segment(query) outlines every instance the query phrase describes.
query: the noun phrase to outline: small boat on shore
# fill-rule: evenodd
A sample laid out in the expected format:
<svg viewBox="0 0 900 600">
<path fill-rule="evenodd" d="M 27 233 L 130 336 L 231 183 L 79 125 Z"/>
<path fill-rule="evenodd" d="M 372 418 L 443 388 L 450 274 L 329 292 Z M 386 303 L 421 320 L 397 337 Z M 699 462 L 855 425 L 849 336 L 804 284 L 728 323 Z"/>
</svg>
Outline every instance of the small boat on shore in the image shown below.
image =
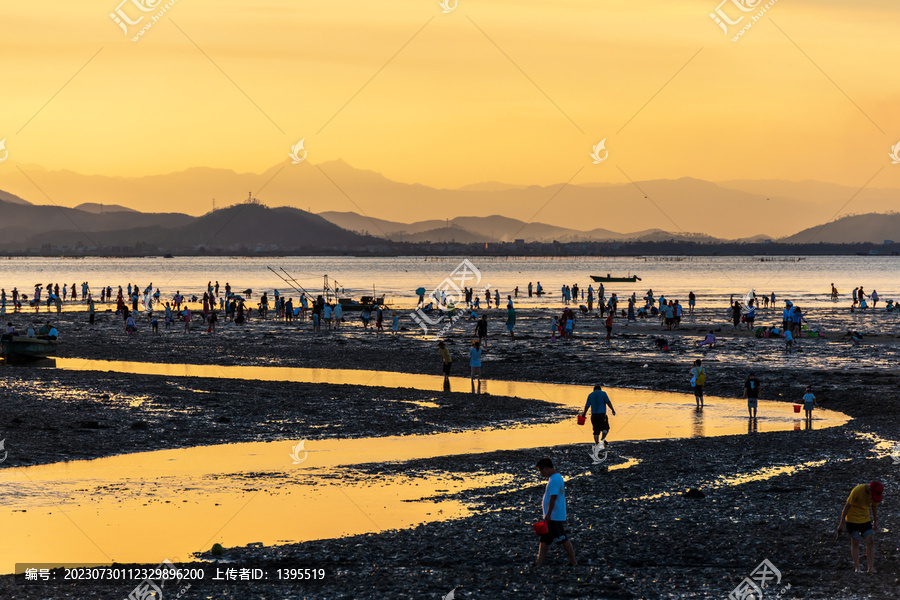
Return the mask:
<svg viewBox="0 0 900 600">
<path fill-rule="evenodd" d="M 343 311 L 361 311 L 365 308 L 369 308 L 371 310 L 385 305 L 385 296 L 378 298 L 371 296 L 362 296 L 359 301 L 356 301 L 351 298 L 340 298 L 338 301 Z"/>
<path fill-rule="evenodd" d="M 635 275 L 624 277 L 614 277 L 609 274 L 605 276 L 590 276 L 594 282 L 611 283 L 620 283 L 629 282 L 633 283 L 637 281 L 641 281 L 641 278 Z"/>
<path fill-rule="evenodd" d="M 0 354 L 10 358 L 44 358 L 55 355 L 57 349 L 58 341 L 26 337 L 22 336 L 10 336 L 4 335 L 0 340 Z"/>
</svg>

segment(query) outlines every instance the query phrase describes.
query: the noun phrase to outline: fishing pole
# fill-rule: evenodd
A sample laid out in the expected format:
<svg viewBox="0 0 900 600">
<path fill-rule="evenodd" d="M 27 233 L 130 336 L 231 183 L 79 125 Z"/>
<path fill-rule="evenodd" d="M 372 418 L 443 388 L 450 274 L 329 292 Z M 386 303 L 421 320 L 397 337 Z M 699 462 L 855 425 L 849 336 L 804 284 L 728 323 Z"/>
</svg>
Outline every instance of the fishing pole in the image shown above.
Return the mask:
<svg viewBox="0 0 900 600">
<path fill-rule="evenodd" d="M 295 290 L 297 286 L 301 292 L 310 298 L 310 300 L 313 300 L 313 295 L 306 291 L 300 283 L 282 267 L 279 269 L 284 272 L 288 277 L 287 281 L 293 285 L 296 285 Z"/>
<path fill-rule="evenodd" d="M 293 289 L 297 292 L 310 298 L 313 296 L 310 294 L 298 284 L 293 283 L 284 277 L 276 271 L 270 267 L 266 267 Z M 285 270 L 285 274 L 289 274 Z M 282 267 L 282 271 L 284 270 Z"/>
</svg>

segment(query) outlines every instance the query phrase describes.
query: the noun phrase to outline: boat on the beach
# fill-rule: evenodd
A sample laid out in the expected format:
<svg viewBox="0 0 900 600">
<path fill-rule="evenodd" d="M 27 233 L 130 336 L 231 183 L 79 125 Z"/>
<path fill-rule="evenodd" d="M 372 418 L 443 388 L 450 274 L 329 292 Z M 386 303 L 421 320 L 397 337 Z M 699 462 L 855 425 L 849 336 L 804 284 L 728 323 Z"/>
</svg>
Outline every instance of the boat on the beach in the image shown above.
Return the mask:
<svg viewBox="0 0 900 600">
<path fill-rule="evenodd" d="M 324 275 L 323 295 L 327 303 L 331 303 L 335 302 L 339 303 L 343 311 L 361 311 L 367 308 L 372 311 L 380 306 L 385 306 L 385 295 L 377 296 L 373 285 L 373 296 L 363 296 L 357 301 L 349 297 L 341 297 L 338 295 L 346 293 L 343 286 L 333 279 L 329 280 L 328 276 Z"/>
<path fill-rule="evenodd" d="M 10 336 L 4 335 L 0 340 L 0 354 L 7 357 L 14 358 L 44 358 L 55 355 L 57 349 L 58 341 L 26 337 L 22 336 Z"/>
<path fill-rule="evenodd" d="M 613 283 L 611 282 L 620 283 L 629 282 L 633 283 L 637 281 L 641 281 L 641 278 L 636 275 L 626 276 L 628 277 L 614 277 L 609 274 L 605 276 L 590 276 L 594 282 Z"/>
<path fill-rule="evenodd" d="M 338 301 L 343 311 L 361 311 L 365 308 L 374 309 L 385 304 L 385 297 L 364 296 L 358 301 L 354 300 L 351 298 L 339 298 Z"/>
</svg>

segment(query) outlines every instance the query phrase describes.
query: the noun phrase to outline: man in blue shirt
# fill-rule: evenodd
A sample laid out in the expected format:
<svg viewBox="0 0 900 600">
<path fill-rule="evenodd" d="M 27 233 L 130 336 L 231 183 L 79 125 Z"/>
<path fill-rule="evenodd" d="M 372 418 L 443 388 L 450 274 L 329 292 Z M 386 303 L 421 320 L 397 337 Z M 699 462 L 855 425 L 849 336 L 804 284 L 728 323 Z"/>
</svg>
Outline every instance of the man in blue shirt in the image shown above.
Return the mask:
<svg viewBox="0 0 900 600">
<path fill-rule="evenodd" d="M 564 481 L 561 475 L 555 471 L 551 459 L 546 457 L 539 460 L 536 466 L 541 475 L 548 480 L 542 502 L 542 510 L 549 533 L 541 534 L 540 539 L 539 554 L 534 564 L 535 567 L 540 567 L 546 557 L 550 543 L 556 543 L 563 546 L 568 556 L 570 566 L 576 566 L 577 564 L 572 543 L 568 540 L 564 527 L 566 516 L 566 505 L 564 485 Z"/>
<path fill-rule="evenodd" d="M 606 413 L 608 405 L 615 417 L 616 412 L 607 394 L 603 392 L 600 385 L 595 385 L 594 390 L 588 397 L 583 411 L 582 416 L 586 416 L 589 407 L 591 411 L 591 421 L 593 428 L 593 434 L 595 445 L 599 444 L 601 433 L 604 443 L 609 431 L 609 421 Z"/>
</svg>

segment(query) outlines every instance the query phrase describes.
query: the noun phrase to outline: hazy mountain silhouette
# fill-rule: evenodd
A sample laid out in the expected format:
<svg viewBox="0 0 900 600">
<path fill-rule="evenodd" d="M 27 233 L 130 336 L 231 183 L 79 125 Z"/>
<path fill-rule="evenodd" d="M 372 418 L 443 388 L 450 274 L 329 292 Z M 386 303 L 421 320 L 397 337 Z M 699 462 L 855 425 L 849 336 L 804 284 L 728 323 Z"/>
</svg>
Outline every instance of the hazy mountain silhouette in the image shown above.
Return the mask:
<svg viewBox="0 0 900 600">
<path fill-rule="evenodd" d="M 841 218 L 831 222 L 806 229 L 777 241 L 788 243 L 807 243 L 820 242 L 843 243 L 865 242 L 882 243 L 887 240 L 897 241 L 897 249 L 900 250 L 900 212 L 890 214 L 869 214 L 849 216 Z"/>
<path fill-rule="evenodd" d="M 519 220 L 496 215 L 485 217 L 460 217 L 446 221 L 422 221 L 408 224 L 371 218 L 351 212 L 325 212 L 319 215 L 345 229 L 367 233 L 395 241 L 420 242 L 426 241 L 439 242 L 451 241 L 464 242 L 512 242 L 519 239 L 529 242 L 619 241 L 629 240 L 650 241 L 671 240 L 716 241 L 712 237 L 699 234 L 678 234 L 659 229 L 644 230 L 630 233 L 622 233 L 601 229 L 582 231 L 539 223 L 525 223 Z"/>
<path fill-rule="evenodd" d="M 8 251 L 44 248 L 136 248 L 151 252 L 235 252 L 345 251 L 356 249 L 375 249 L 380 252 L 394 248 L 387 240 L 415 243 L 477 243 L 521 239 L 528 241 L 698 242 L 704 244 L 724 241 L 704 234 L 676 233 L 660 229 L 650 229 L 629 233 L 619 233 L 603 229 L 581 231 L 539 223 L 530 223 L 495 215 L 487 217 L 462 217 L 448 221 L 430 220 L 410 224 L 370 218 L 354 213 L 331 212 L 317 215 L 292 207 L 269 208 L 261 204 L 244 203 L 213 211 L 199 217 L 175 213 L 143 213 L 125 209 L 99 214 L 83 210 L 0 201 L 0 244 Z M 900 236 L 900 213 L 849 216 L 775 241 L 781 243 L 880 243 Z M 755 236 L 733 241 L 760 242 L 766 236 Z M 373 229 L 379 230 L 377 236 L 371 235 Z M 99 210 L 99 205 L 86 208 Z"/>
<path fill-rule="evenodd" d="M 390 236 L 390 240 L 417 243 L 444 243 L 448 242 L 465 243 L 480 243 L 486 241 L 483 236 L 466 230 L 459 227 L 450 226 L 407 235 L 397 234 Z"/>
<path fill-rule="evenodd" d="M 31 203 L 13 194 L 0 190 L 0 201 L 16 204 L 30 205 Z"/>
<path fill-rule="evenodd" d="M 112 177 L 79 174 L 69 171 L 50 171 L 31 165 L 22 168 L 56 202 L 69 207 L 89 203 L 115 204 L 133 209 L 173 211 L 201 214 L 213 207 L 241 202 L 250 190 L 268 205 L 286 205 L 317 213 L 350 211 L 397 223 L 433 222 L 423 230 L 403 230 L 410 234 L 447 227 L 446 220 L 463 215 L 474 217 L 503 216 L 565 230 L 583 229 L 622 232 L 658 229 L 675 232 L 700 232 L 720 238 L 746 238 L 761 234 L 775 237 L 791 235 L 800 227 L 812 225 L 827 215 L 835 214 L 852 197 L 851 209 L 881 213 L 898 208 L 899 190 L 867 188 L 861 191 L 843 186 L 813 181 L 793 182 L 776 180 L 711 182 L 690 178 L 642 181 L 624 184 L 582 183 L 530 186 L 490 182 L 471 184 L 459 189 L 442 189 L 393 181 L 376 172 L 354 168 L 341 160 L 319 163 L 279 164 L 262 173 L 237 173 L 228 169 L 194 168 L 174 173 L 141 177 Z M 21 194 L 32 193 L 31 183 L 12 172 L 0 175 L 0 187 Z M 541 239 L 567 235 L 566 231 L 526 230 L 526 236 Z M 354 229 L 382 235 L 369 225 Z M 478 230 L 479 235 L 491 236 L 491 230 Z"/>
<path fill-rule="evenodd" d="M 35 235 L 55 231 L 72 231 L 79 232 L 83 240 L 89 240 L 91 232 L 124 230 L 136 227 L 174 227 L 183 225 L 196 219 L 188 215 L 168 213 L 115 212 L 96 214 L 72 208 L 64 208 L 56 206 L 23 204 L 0 201 L 0 241 L 6 244 L 23 242 Z"/>
<path fill-rule="evenodd" d="M 122 206 L 113 204 L 87 203 L 83 203 L 74 207 L 75 209 L 80 210 L 94 214 L 100 214 L 112 212 L 139 212 L 133 209 Z"/>
<path fill-rule="evenodd" d="M 270 208 L 256 204 L 240 204 L 214 211 L 200 217 L 177 215 L 186 223 L 171 227 L 154 224 L 142 227 L 87 231 L 69 228 L 30 235 L 20 246 L 38 248 L 48 244 L 55 247 L 143 247 L 150 251 L 277 251 L 320 249 L 349 249 L 372 245 L 383 245 L 385 241 L 344 230 L 316 215 L 290 207 Z M 122 212 L 111 215 L 128 215 L 134 222 L 141 220 L 132 216 L 145 214 Z"/>
<path fill-rule="evenodd" d="M 760 179 L 762 180 L 733 180 L 716 182 L 721 187 L 738 190 L 773 199 L 803 199 L 835 205 L 834 210 L 852 199 L 852 203 L 846 207 L 860 213 L 886 212 L 900 208 L 900 190 L 892 189 L 867 188 L 861 191 L 857 188 L 810 180 L 796 182 L 784 180 Z"/>
<path fill-rule="evenodd" d="M 169 238 L 170 244 L 180 240 L 192 240 L 194 245 L 226 247 L 237 245 L 288 248 L 318 248 L 356 247 L 383 241 L 372 237 L 360 235 L 343 229 L 317 215 L 291 207 L 269 208 L 263 205 L 241 204 L 208 213 L 189 224 L 174 230 Z"/>
</svg>

